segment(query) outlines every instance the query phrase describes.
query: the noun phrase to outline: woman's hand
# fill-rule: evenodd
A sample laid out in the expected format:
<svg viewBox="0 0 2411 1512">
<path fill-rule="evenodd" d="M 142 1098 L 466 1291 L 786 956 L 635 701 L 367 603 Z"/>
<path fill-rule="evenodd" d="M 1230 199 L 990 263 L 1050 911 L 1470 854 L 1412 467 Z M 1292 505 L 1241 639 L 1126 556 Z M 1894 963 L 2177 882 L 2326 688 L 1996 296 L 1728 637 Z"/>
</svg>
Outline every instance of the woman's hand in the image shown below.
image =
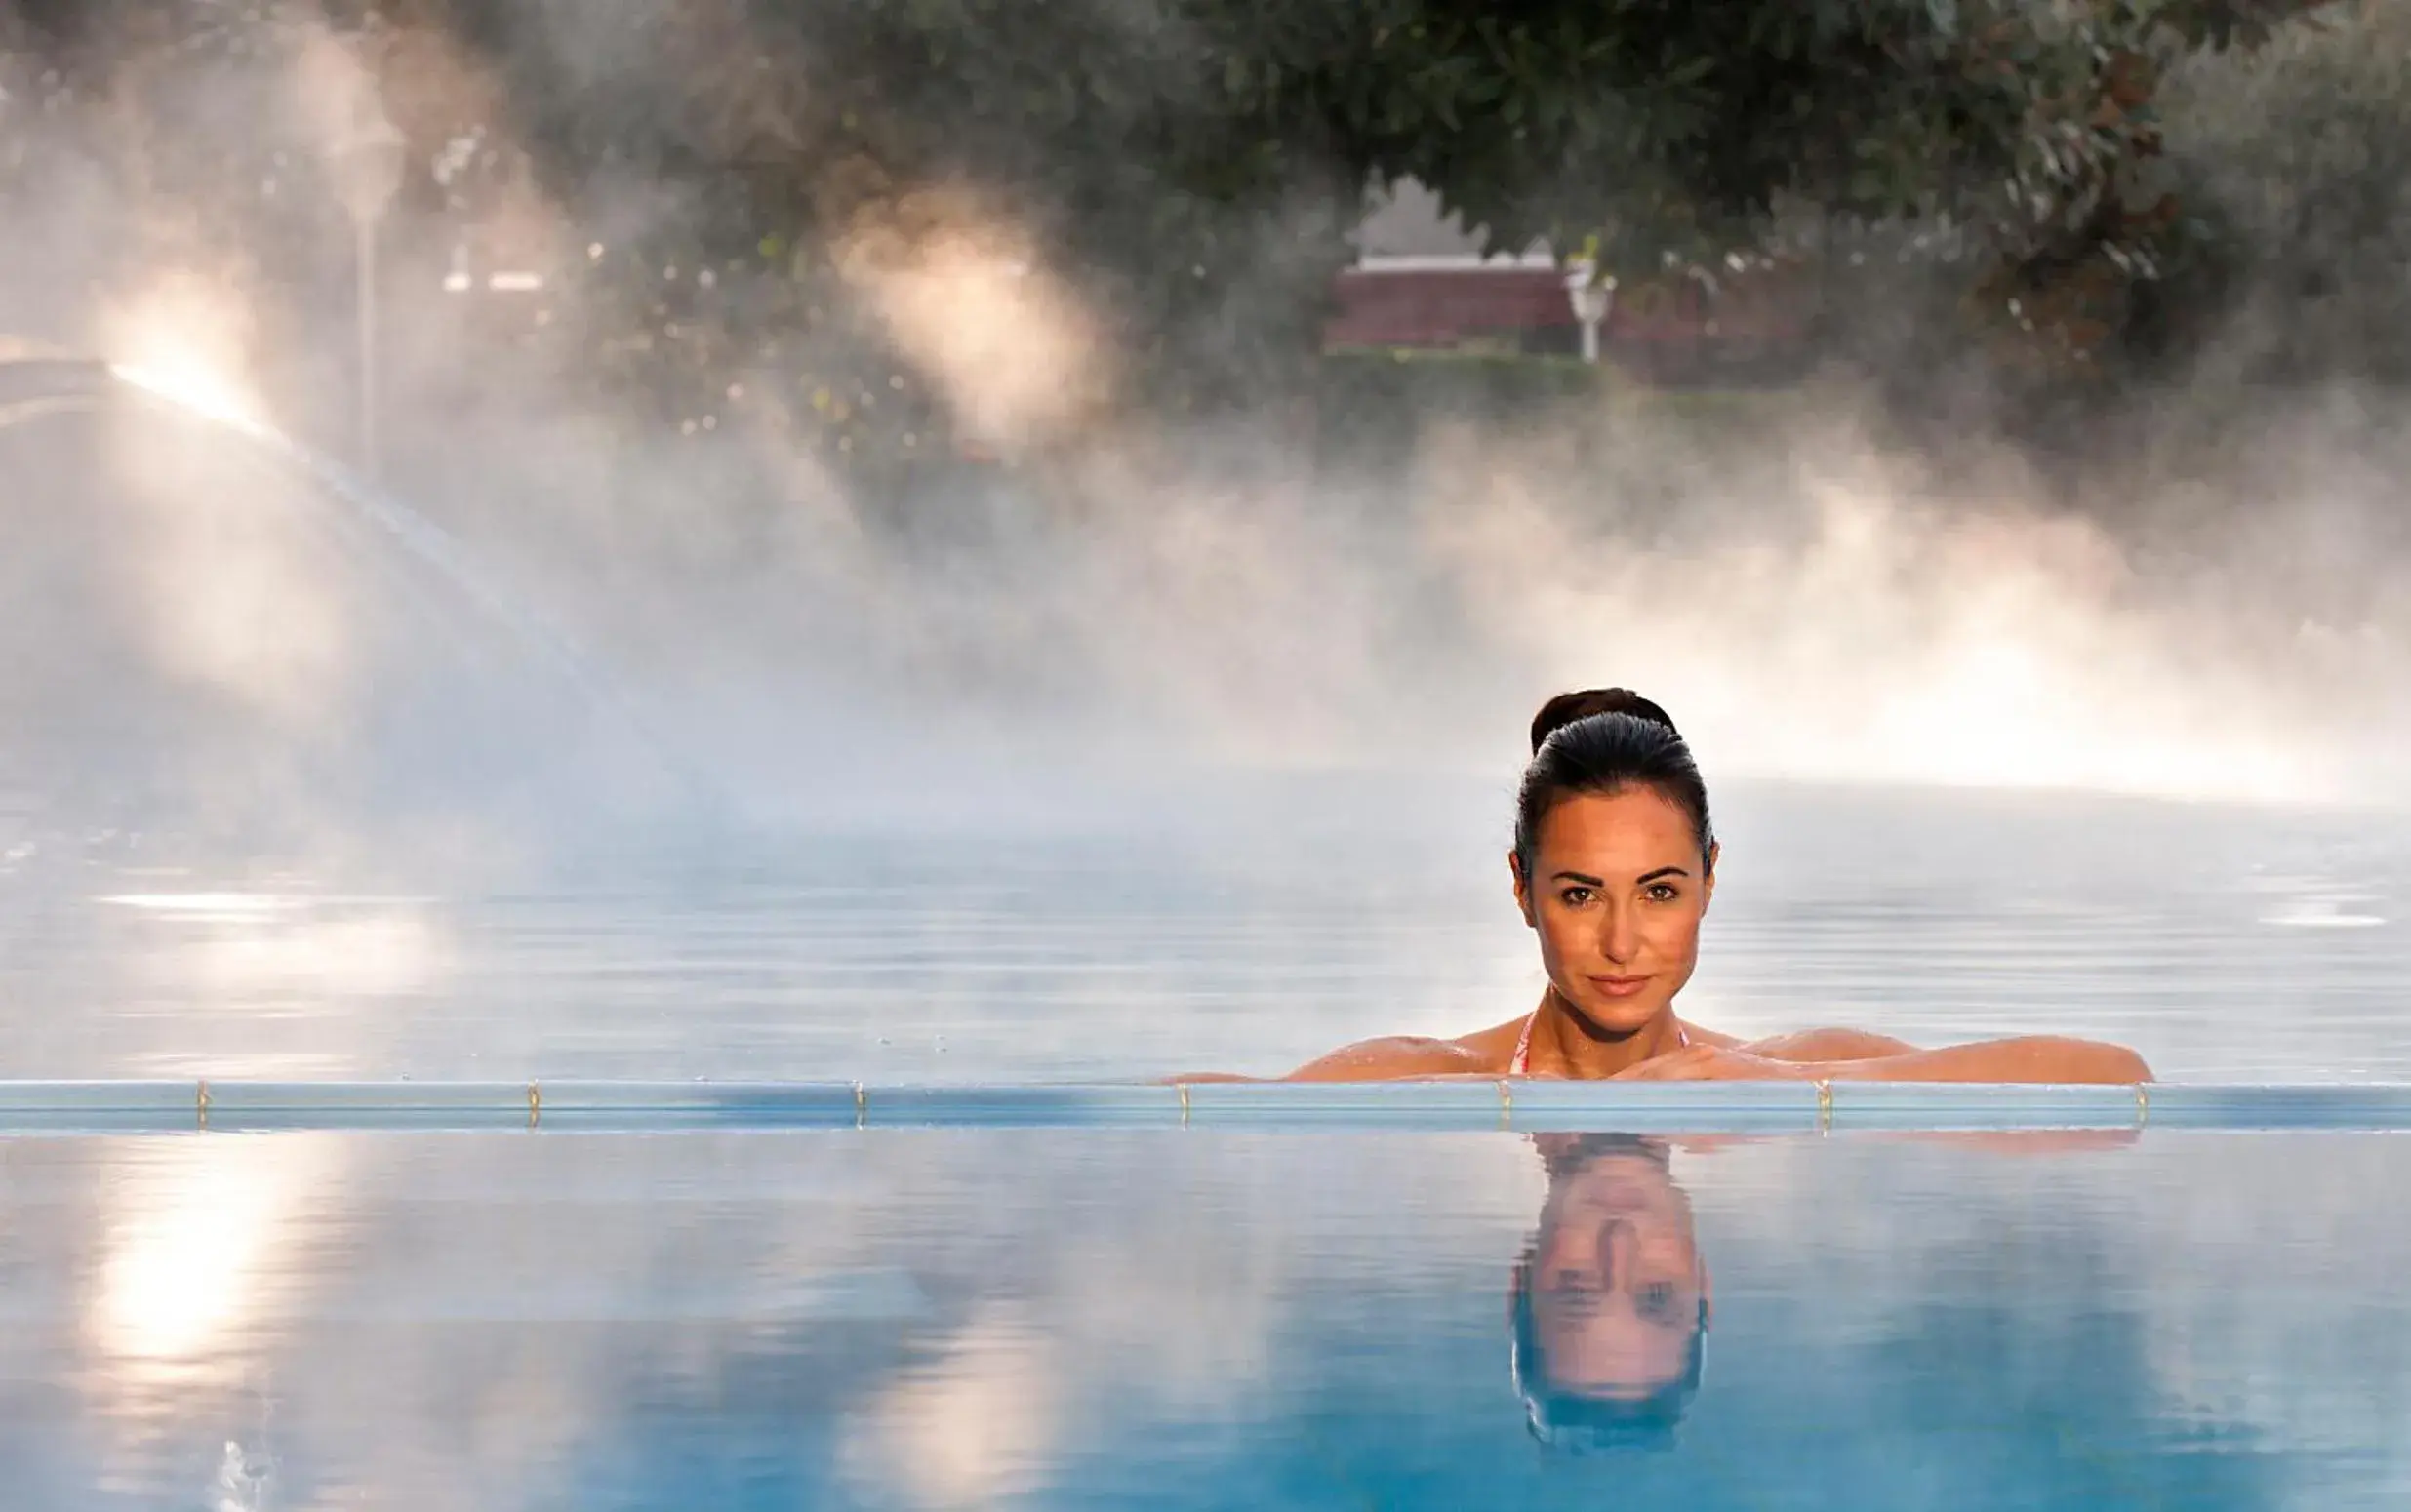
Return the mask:
<svg viewBox="0 0 2411 1512">
<path fill-rule="evenodd" d="M 1818 1073 L 1815 1066 L 1761 1056 L 1746 1051 L 1701 1043 L 1696 1043 L 1639 1063 L 1616 1074 L 1613 1080 L 1661 1081 L 1751 1080 L 1814 1080 Z"/>
</svg>

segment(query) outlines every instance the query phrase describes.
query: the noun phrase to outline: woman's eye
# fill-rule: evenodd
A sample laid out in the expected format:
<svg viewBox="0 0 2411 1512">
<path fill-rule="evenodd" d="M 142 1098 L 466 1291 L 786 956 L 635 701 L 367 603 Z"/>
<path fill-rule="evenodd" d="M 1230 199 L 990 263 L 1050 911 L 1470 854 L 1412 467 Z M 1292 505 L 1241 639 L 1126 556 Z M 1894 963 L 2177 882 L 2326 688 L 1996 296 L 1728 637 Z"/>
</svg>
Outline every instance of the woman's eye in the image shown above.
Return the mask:
<svg viewBox="0 0 2411 1512">
<path fill-rule="evenodd" d="M 1593 895 L 1590 889 L 1578 887 L 1562 890 L 1560 894 L 1561 902 L 1570 907 L 1579 907 L 1587 903 Z"/>
<path fill-rule="evenodd" d="M 1650 1284 L 1639 1289 L 1635 1299 L 1636 1309 L 1644 1319 L 1653 1322 L 1668 1322 L 1673 1317 L 1674 1290 L 1670 1284 L 1661 1282 Z"/>
<path fill-rule="evenodd" d="M 1547 1289 L 1554 1297 L 1563 1302 L 1581 1302 L 1594 1299 L 1601 1291 L 1587 1273 L 1571 1268 L 1555 1273 Z"/>
<path fill-rule="evenodd" d="M 1650 900 L 1660 902 L 1670 902 L 1676 900 L 1680 895 L 1679 890 L 1669 884 L 1660 883 L 1650 886 L 1645 895 Z"/>
</svg>

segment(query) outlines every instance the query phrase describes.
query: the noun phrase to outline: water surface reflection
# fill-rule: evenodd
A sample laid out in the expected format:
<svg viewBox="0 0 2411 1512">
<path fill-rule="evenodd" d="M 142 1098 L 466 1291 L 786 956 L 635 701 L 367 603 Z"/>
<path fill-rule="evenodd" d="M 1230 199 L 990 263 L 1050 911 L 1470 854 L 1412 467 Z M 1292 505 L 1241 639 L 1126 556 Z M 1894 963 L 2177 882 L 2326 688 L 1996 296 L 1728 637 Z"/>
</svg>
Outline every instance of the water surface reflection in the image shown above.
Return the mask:
<svg viewBox="0 0 2411 1512">
<path fill-rule="evenodd" d="M 2039 1148 L 1875 1138 L 1674 1142 L 1609 1136 L 936 1133 L 207 1136 L 0 1141 L 0 1444 L 14 1508 L 448 1508 L 1591 1505 L 1607 1492 L 1688 1506 L 2375 1505 L 2411 1475 L 2395 1427 L 2411 1405 L 2411 1310 L 2398 1295 L 2411 1219 L 2369 1194 L 2400 1189 L 2411 1149 L 2383 1136 L 2148 1134 L 2125 1148 Z"/>
<path fill-rule="evenodd" d="M 1550 1180 L 1534 1238 L 1513 1275 L 1511 1320 L 1513 1372 L 1533 1433 L 1546 1444 L 1598 1447 L 1665 1442 L 1699 1388 L 1710 1305 L 1709 1284 L 1688 1197 L 1670 1177 L 1668 1147 L 1661 1141 L 1620 1134 L 1543 1134 L 1536 1139 Z"/>
</svg>

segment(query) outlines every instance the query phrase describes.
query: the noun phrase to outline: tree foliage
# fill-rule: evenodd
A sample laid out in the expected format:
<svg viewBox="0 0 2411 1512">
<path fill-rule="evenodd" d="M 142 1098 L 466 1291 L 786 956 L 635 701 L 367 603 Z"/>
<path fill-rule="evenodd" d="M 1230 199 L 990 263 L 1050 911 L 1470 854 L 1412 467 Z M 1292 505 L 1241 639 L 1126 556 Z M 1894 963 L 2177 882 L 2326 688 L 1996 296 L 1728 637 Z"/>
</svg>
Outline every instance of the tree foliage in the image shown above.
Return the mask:
<svg viewBox="0 0 2411 1512">
<path fill-rule="evenodd" d="M 2202 221 L 2198 255 L 2167 281 L 2171 301 L 2191 328 L 2170 334 L 2181 351 L 2215 344 L 2227 368 L 2247 378 L 2296 380 L 2342 377 L 2411 381 L 2411 283 L 2403 274 L 2411 254 L 2411 2 L 2381 0 L 2314 26 L 2298 27 L 2250 60 L 2230 56 L 2193 58 L 2172 75 L 2167 93 L 2171 170 L 2189 213 Z"/>
<path fill-rule="evenodd" d="M 1775 234 L 1779 205 L 1808 206 L 1817 223 L 1940 226 L 1964 247 L 1975 302 L 2050 350 L 2085 357 L 2114 330 L 2133 282 L 2156 276 L 2185 219 L 2154 175 L 2165 144 L 2157 91 L 2167 69 L 2193 53 L 2259 44 L 2312 0 L 1749 0 L 1713 6 L 1644 0 L 1356 0 L 1278 6 L 1220 0 L 346 0 L 324 17 L 388 60 L 388 88 L 405 97 L 431 56 L 484 83 L 403 115 L 422 160 L 476 130 L 522 147 L 576 226 L 563 259 L 594 316 L 576 327 L 579 366 L 659 393 L 665 417 L 694 416 L 740 373 L 778 368 L 814 415 L 862 421 L 905 375 L 848 285 L 842 251 L 867 220 L 905 221 L 935 194 L 966 195 L 1011 220 L 1030 259 L 1069 279 L 1128 354 L 1137 385 L 1187 403 L 1227 399 L 1300 371 L 1367 185 L 1411 175 L 1501 244 L 1595 248 L 1610 269 L 1706 263 Z M 123 77 L 133 57 L 172 57 L 194 26 L 233 26 L 217 7 L 167 12 L 137 0 L 19 0 L 18 44 Z M 931 404 L 889 399 L 883 412 L 901 435 L 932 423 Z M 263 29 L 293 5 L 247 12 Z"/>
</svg>

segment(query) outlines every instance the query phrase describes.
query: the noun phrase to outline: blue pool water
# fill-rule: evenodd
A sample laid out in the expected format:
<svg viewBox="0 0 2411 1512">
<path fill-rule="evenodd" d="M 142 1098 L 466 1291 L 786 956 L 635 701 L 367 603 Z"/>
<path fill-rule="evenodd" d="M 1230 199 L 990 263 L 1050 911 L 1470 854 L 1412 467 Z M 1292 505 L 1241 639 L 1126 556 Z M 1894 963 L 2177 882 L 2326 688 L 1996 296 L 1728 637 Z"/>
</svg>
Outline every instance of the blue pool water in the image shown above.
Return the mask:
<svg viewBox="0 0 2411 1512">
<path fill-rule="evenodd" d="M 2411 1238 L 2401 1203 L 2411 1147 L 2397 1135 L 2294 1133 L 1557 1140 L 1507 1134 L 877 1131 L 637 1134 L 318 1134 L 0 1140 L 0 1449 L 13 1508 L 940 1508 L 1592 1506 L 1965 1508 L 2397 1506 L 2411 1483 L 2411 1310 L 2398 1288 Z M 1510 1357 L 1517 1269 L 1536 1305 L 1523 1384 L 1553 1415 L 1638 1391 L 1665 1411 L 1595 1409 L 1589 1428 L 1536 1438 Z"/>
</svg>

